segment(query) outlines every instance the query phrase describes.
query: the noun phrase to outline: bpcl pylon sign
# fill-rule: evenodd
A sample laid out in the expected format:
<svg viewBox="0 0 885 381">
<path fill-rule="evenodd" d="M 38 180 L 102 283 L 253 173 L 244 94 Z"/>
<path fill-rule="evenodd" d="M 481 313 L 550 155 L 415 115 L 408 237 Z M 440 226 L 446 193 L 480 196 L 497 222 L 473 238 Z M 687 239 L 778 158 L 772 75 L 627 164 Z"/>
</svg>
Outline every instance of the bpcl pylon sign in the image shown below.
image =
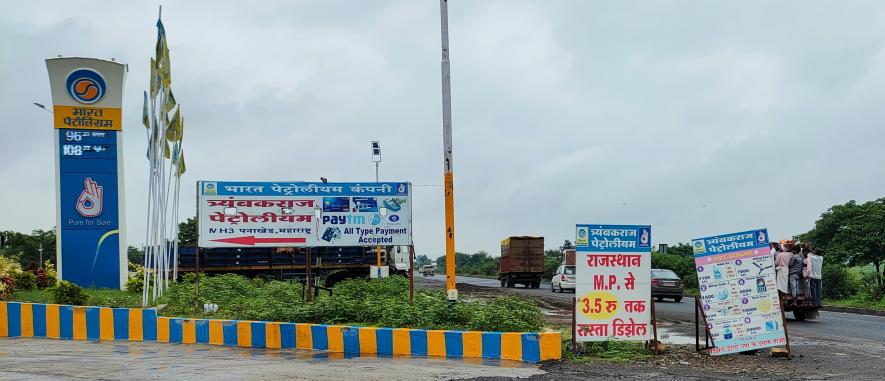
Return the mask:
<svg viewBox="0 0 885 381">
<path fill-rule="evenodd" d="M 86 287 L 123 288 L 127 279 L 127 265 L 123 201 L 122 128 L 122 96 L 127 66 L 116 62 L 89 58 L 55 58 L 46 60 L 49 75 L 53 104 L 57 225 L 57 269 L 59 278 Z"/>
</svg>

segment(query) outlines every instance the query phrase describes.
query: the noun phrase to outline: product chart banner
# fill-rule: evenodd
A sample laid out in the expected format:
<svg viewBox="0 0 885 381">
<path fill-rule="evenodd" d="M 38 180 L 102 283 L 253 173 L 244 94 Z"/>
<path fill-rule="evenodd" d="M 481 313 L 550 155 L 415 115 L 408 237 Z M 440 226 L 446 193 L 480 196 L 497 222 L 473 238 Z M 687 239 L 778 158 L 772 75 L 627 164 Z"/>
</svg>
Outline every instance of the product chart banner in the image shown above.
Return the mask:
<svg viewBox="0 0 885 381">
<path fill-rule="evenodd" d="M 651 227 L 630 225 L 580 225 L 576 225 L 576 322 L 577 342 L 602 341 L 613 339 L 643 341 L 652 339 L 653 333 L 651 314 Z"/>
<path fill-rule="evenodd" d="M 786 343 L 781 309 L 777 291 L 773 260 L 766 228 L 748 231 L 696 239 L 692 241 L 701 298 L 701 304 L 715 347 L 709 351 L 713 356 L 782 345 Z"/>
<path fill-rule="evenodd" d="M 254 246 L 277 247 L 303 246 L 307 247 L 338 246 L 412 245 L 411 184 L 406 182 L 332 183 L 292 182 L 242 182 L 198 181 L 199 243 L 200 247 L 235 247 Z"/>
</svg>

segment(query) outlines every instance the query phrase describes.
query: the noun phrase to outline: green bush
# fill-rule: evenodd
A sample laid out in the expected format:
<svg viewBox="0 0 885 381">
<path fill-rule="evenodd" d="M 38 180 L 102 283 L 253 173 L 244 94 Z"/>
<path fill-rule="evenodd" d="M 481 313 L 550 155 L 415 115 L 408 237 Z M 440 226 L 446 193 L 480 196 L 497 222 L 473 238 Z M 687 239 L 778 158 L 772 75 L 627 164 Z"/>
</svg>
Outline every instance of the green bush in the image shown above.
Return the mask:
<svg viewBox="0 0 885 381">
<path fill-rule="evenodd" d="M 205 313 L 201 307 L 195 309 L 195 284 L 187 279 L 171 286 L 159 303 L 168 305 L 160 312 L 165 316 L 209 317 L 223 319 L 277 321 L 328 324 L 346 324 L 433 329 L 509 331 L 538 331 L 543 325 L 543 317 L 540 309 L 534 302 L 518 297 L 503 297 L 488 299 L 466 299 L 454 304 L 447 302 L 444 291 L 421 291 L 415 293 L 414 304 L 408 304 L 408 279 L 398 276 L 372 280 L 346 280 L 332 287 L 332 294 L 322 293 L 313 303 L 302 303 L 302 284 L 277 281 L 267 282 L 231 274 L 200 278 L 200 307 L 204 303 L 214 303 L 220 307 L 216 313 Z"/>
<path fill-rule="evenodd" d="M 81 287 L 67 281 L 60 281 L 53 291 L 54 302 L 57 304 L 80 305 L 85 305 L 88 299 L 88 296 Z"/>
<path fill-rule="evenodd" d="M 846 299 L 850 298 L 858 293 L 861 287 L 860 279 L 858 274 L 845 266 L 837 264 L 829 264 L 822 267 L 822 293 L 824 298 L 829 299 Z"/>
<path fill-rule="evenodd" d="M 13 274 L 13 278 L 15 283 L 15 288 L 18 290 L 31 290 L 37 288 L 37 277 L 32 273 L 28 271 L 24 271 Z"/>
<path fill-rule="evenodd" d="M 880 284 L 877 276 L 875 272 L 867 271 L 862 271 L 860 277 L 860 296 L 864 299 L 875 302 L 881 301 L 885 292 Z"/>
</svg>

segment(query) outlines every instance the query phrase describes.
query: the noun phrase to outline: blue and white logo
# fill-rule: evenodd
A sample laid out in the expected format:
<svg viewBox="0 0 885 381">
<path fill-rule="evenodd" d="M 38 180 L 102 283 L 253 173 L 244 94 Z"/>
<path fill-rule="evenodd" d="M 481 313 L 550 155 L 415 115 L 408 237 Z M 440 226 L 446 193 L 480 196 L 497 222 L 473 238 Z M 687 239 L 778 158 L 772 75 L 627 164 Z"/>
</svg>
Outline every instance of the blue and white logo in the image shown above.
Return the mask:
<svg viewBox="0 0 885 381">
<path fill-rule="evenodd" d="M 397 222 L 401 219 L 400 218 L 398 215 L 392 214 L 394 215 L 390 215 L 388 218 L 390 222 Z"/>
<path fill-rule="evenodd" d="M 372 225 L 377 225 L 381 223 L 381 216 L 378 214 L 374 214 L 372 217 L 372 222 L 371 220 Z"/>
<path fill-rule="evenodd" d="M 91 69 L 83 68 L 72 71 L 68 76 L 66 80 L 66 89 L 69 95 L 75 100 L 80 103 L 87 104 L 93 104 L 102 100 L 106 92 L 106 81 L 99 73 Z"/>
</svg>

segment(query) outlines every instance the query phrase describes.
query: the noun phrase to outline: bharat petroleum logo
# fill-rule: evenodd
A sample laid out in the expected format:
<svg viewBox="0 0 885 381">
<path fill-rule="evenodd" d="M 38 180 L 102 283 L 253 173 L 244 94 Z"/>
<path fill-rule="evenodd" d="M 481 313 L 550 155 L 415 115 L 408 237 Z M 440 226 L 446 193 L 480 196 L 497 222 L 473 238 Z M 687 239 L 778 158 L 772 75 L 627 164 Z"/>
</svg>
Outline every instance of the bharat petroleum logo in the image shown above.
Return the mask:
<svg viewBox="0 0 885 381">
<path fill-rule="evenodd" d="M 78 102 L 85 104 L 93 104 L 100 101 L 104 97 L 106 90 L 106 83 L 103 77 L 97 72 L 90 69 L 82 68 L 73 71 L 68 76 L 66 80 L 66 88 L 69 95 Z"/>
</svg>

